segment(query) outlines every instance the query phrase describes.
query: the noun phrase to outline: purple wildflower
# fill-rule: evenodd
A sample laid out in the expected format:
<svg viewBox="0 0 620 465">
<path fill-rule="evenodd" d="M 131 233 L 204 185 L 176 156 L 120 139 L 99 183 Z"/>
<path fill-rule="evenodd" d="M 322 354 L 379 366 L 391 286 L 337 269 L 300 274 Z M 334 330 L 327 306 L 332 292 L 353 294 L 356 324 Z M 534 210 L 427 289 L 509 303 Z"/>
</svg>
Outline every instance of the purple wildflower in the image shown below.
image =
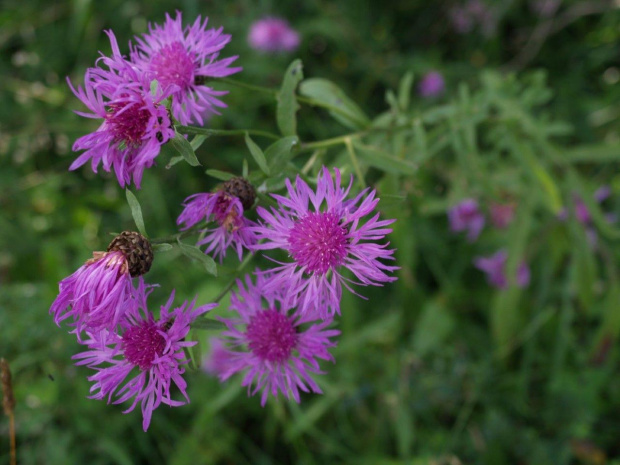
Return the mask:
<svg viewBox="0 0 620 465">
<path fill-rule="evenodd" d="M 191 26 L 182 27 L 182 15 L 178 11 L 174 21 L 167 13 L 164 25 L 149 25 L 149 32 L 141 37 L 135 37 L 137 45 L 131 48 L 131 58 L 135 65 L 151 79 L 156 80 L 165 88 L 173 87 L 171 108 L 173 116 L 183 124 L 196 123 L 203 125 L 203 117 L 212 114 L 220 114 L 215 107 L 227 107 L 218 97 L 227 94 L 227 91 L 216 91 L 205 84 L 208 79 L 223 77 L 239 72 L 243 68 L 230 66 L 238 56 L 218 60 L 219 53 L 230 40 L 232 36 L 222 33 L 223 28 L 206 30 L 208 18 L 202 20 L 200 15 Z"/>
<path fill-rule="evenodd" d="M 477 239 L 483 228 L 485 223 L 485 219 L 479 209 L 477 201 L 470 198 L 468 198 L 463 200 L 448 211 L 448 218 L 450 223 L 450 227 L 453 232 L 458 232 L 467 231 L 467 238 L 469 242 L 473 242 Z"/>
<path fill-rule="evenodd" d="M 486 273 L 489 284 L 500 289 L 504 289 L 508 287 L 508 281 L 506 275 L 506 267 L 508 256 L 506 251 L 503 249 L 488 257 L 476 257 L 474 260 L 475 267 Z M 530 272 L 529 268 L 525 262 L 521 262 L 517 269 L 516 282 L 517 286 L 522 288 L 527 286 L 530 281 Z"/>
<path fill-rule="evenodd" d="M 132 293 L 132 280 L 125 255 L 119 251 L 112 252 L 93 252 L 93 258 L 89 260 L 74 273 L 59 283 L 60 292 L 50 308 L 50 314 L 54 314 L 54 320 L 57 325 L 62 321 L 68 318 L 72 318 L 75 325 L 75 331 L 78 335 L 85 328 L 93 330 L 116 327 L 125 312 Z"/>
<path fill-rule="evenodd" d="M 360 282 L 353 282 L 361 286 L 376 285 L 397 280 L 387 275 L 399 267 L 385 265 L 378 259 L 393 260 L 394 249 L 387 249 L 389 243 L 377 244 L 392 230 L 386 227 L 396 220 L 378 220 L 379 212 L 374 213 L 379 200 L 375 196 L 377 191 L 366 189 L 353 199 L 347 199 L 353 180 L 346 189 L 341 187 L 341 178 L 339 170 L 335 169 L 335 185 L 328 168 L 324 167 L 319 175 L 315 192 L 298 176 L 294 187 L 286 180 L 289 198 L 273 194 L 278 203 L 278 210 L 259 207 L 257 211 L 263 221 L 258 227 L 252 228 L 264 242 L 256 245 L 254 249 L 285 249 L 293 260 L 266 272 L 270 278 L 267 285 L 273 290 L 283 289 L 288 297 L 297 301 L 302 314 L 312 312 L 324 319 L 340 312 L 339 305 L 343 285 L 353 293 L 341 272 L 342 268 L 350 270 Z M 362 226 L 363 217 L 373 214 Z"/>
<path fill-rule="evenodd" d="M 265 277 L 258 273 L 255 286 L 248 274 L 245 279 L 246 287 L 237 279 L 238 292 L 232 293 L 230 310 L 237 312 L 238 318 L 218 318 L 228 327 L 222 334 L 231 348 L 226 356 L 226 368 L 218 374 L 222 382 L 237 372 L 244 372 L 242 386 L 248 386 L 248 395 L 253 395 L 262 390 L 261 405 L 265 405 L 269 392 L 276 398 L 279 391 L 288 399 L 293 398 L 296 402 L 300 401 L 299 391 L 321 393 L 321 389 L 311 376 L 315 374 L 321 374 L 318 359 L 334 361 L 333 357 L 328 350 L 337 344 L 331 339 L 339 335 L 340 331 L 326 328 L 331 324 L 331 319 L 307 326 L 311 321 L 298 311 L 292 308 L 278 295 L 267 290 Z"/>
<path fill-rule="evenodd" d="M 202 369 L 207 373 L 214 376 L 218 376 L 223 373 L 229 368 L 231 356 L 229 351 L 226 348 L 224 343 L 221 339 L 213 337 L 209 340 L 210 350 L 205 359 L 203 360 Z"/>
<path fill-rule="evenodd" d="M 448 12 L 449 18 L 455 31 L 460 34 L 465 34 L 471 32 L 477 25 L 485 37 L 491 36 L 496 30 L 498 18 L 496 10 L 480 0 L 468 0 L 462 5 L 454 5 Z"/>
<path fill-rule="evenodd" d="M 104 120 L 97 131 L 77 139 L 73 146 L 73 151 L 86 150 L 71 165 L 69 169 L 74 170 L 91 160 L 91 167 L 95 173 L 100 163 L 107 172 L 113 167 L 119 183 L 123 188 L 133 182 L 139 189 L 144 169 L 152 166 L 163 144 L 175 136 L 167 108 L 161 103 L 173 89 L 162 90 L 159 86 L 151 92 L 150 81 L 121 56 L 114 34 L 110 31 L 105 31 L 110 39 L 112 50 L 112 57 L 101 56 L 97 62 L 105 65 L 107 69 L 101 67 L 89 68 L 85 74 L 84 88 L 78 86 L 77 91 L 67 77 L 67 81 L 73 93 L 90 109 L 91 113 L 75 112 L 81 116 Z"/>
<path fill-rule="evenodd" d="M 505 229 L 513 222 L 516 206 L 517 205 L 513 203 L 503 204 L 492 203 L 490 206 L 490 211 L 491 221 L 496 228 L 501 229 Z"/>
<path fill-rule="evenodd" d="M 418 92 L 421 96 L 426 98 L 435 97 L 440 95 L 444 93 L 445 87 L 445 82 L 442 74 L 436 71 L 431 71 L 424 75 L 418 86 Z"/>
<path fill-rule="evenodd" d="M 90 338 L 84 343 L 89 349 L 76 355 L 72 359 L 80 360 L 75 365 L 86 365 L 97 372 L 88 378 L 93 384 L 90 398 L 101 400 L 107 397 L 108 404 L 115 397 L 114 404 L 120 404 L 134 397 L 132 405 L 122 413 L 129 413 L 140 401 L 143 417 L 143 431 L 148 429 L 153 411 L 162 403 L 174 407 L 190 402 L 186 390 L 186 383 L 181 375 L 186 371 L 183 365 L 187 363 L 183 349 L 197 344 L 185 340 L 192 324 L 197 317 L 214 308 L 217 304 L 210 304 L 194 308 L 195 302 L 187 303 L 171 310 L 174 294 L 174 290 L 165 306 L 161 307 L 160 319 L 156 321 L 147 308 L 146 298 L 150 292 L 141 279 L 139 286 L 134 292 L 134 300 L 121 323 L 119 332 L 105 330 L 87 333 Z M 178 401 L 171 398 L 170 388 L 173 381 L 186 401 Z M 137 369 L 137 376 L 125 382 L 130 373 Z"/>
<path fill-rule="evenodd" d="M 244 216 L 244 207 L 241 199 L 222 190 L 214 193 L 201 193 L 192 195 L 185 199 L 183 211 L 177 220 L 177 225 L 183 225 L 182 230 L 185 230 L 203 221 L 214 221 L 219 225 L 215 228 L 201 230 L 208 233 L 204 238 L 197 243 L 198 246 L 209 244 L 205 251 L 207 254 L 213 251 L 214 256 L 222 261 L 228 248 L 232 246 L 236 250 L 239 260 L 242 260 L 243 248 L 252 249 L 258 240 L 251 227 L 256 224 Z"/>
<path fill-rule="evenodd" d="M 299 46 L 300 38 L 298 33 L 290 27 L 289 23 L 284 19 L 272 17 L 268 17 L 257 21 L 252 24 L 248 36 L 248 43 L 254 49 L 266 52 L 290 52 L 294 50 Z"/>
</svg>

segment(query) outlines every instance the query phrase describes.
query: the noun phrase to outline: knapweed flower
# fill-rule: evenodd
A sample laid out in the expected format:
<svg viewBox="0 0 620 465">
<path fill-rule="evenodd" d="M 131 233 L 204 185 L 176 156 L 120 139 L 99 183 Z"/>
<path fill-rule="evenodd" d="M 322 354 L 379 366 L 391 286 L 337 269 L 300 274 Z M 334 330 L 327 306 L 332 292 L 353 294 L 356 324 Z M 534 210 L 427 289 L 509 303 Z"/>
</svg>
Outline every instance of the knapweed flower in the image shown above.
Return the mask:
<svg viewBox="0 0 620 465">
<path fill-rule="evenodd" d="M 196 123 L 202 125 L 204 117 L 213 114 L 219 114 L 216 108 L 227 106 L 217 98 L 228 93 L 224 91 L 216 91 L 206 84 L 208 79 L 225 77 L 238 72 L 243 68 L 230 66 L 238 56 L 218 60 L 219 54 L 232 37 L 222 33 L 223 29 L 207 29 L 208 17 L 202 21 L 200 15 L 191 26 L 182 27 L 182 15 L 179 11 L 173 20 L 167 13 L 164 25 L 149 25 L 149 32 L 135 39 L 137 45 L 132 47 L 130 55 L 133 63 L 152 80 L 157 80 L 164 88 L 173 87 L 171 111 L 173 115 L 183 124 Z"/>
<path fill-rule="evenodd" d="M 293 187 L 287 178 L 286 182 L 289 198 L 273 194 L 278 203 L 278 209 L 268 210 L 259 206 L 257 211 L 262 220 L 258 227 L 251 228 L 263 242 L 256 244 L 255 249 L 284 249 L 293 260 L 266 272 L 269 276 L 268 285 L 271 290 L 283 290 L 288 297 L 296 301 L 302 314 L 310 313 L 324 319 L 340 312 L 339 305 L 343 285 L 354 293 L 347 282 L 364 286 L 394 281 L 396 277 L 387 276 L 399 267 L 385 265 L 380 259 L 393 260 L 394 250 L 386 248 L 390 243 L 378 244 L 392 230 L 386 227 L 395 220 L 380 220 L 376 207 L 379 201 L 374 190 L 366 189 L 352 199 L 347 199 L 353 180 L 346 189 L 341 186 L 340 170 L 335 169 L 335 183 L 327 168 L 323 167 L 318 178 L 315 192 L 298 176 Z M 340 273 L 345 269 L 351 270 L 358 282 L 351 282 Z M 373 215 L 364 222 L 366 215 Z"/>
<path fill-rule="evenodd" d="M 474 260 L 475 267 L 487 274 L 487 280 L 489 284 L 500 289 L 504 289 L 508 287 L 508 280 L 506 276 L 506 268 L 508 257 L 507 251 L 503 249 L 488 257 L 476 257 Z M 517 286 L 522 288 L 527 286 L 530 281 L 530 272 L 529 268 L 525 262 L 521 262 L 517 268 L 516 277 L 516 282 Z"/>
<path fill-rule="evenodd" d="M 573 203 L 574 215 L 577 220 L 585 229 L 586 235 L 589 243 L 592 247 L 596 246 L 598 239 L 598 235 L 593 222 L 591 213 L 587 206 L 580 195 L 574 192 L 573 197 Z M 601 205 L 611 194 L 611 188 L 605 185 L 598 188 L 593 195 L 594 200 Z M 566 221 L 569 216 L 569 212 L 566 207 L 559 212 L 558 217 L 561 221 Z M 604 215 L 608 223 L 614 223 L 617 219 L 613 213 L 608 213 Z"/>
<path fill-rule="evenodd" d="M 492 36 L 496 29 L 498 19 L 496 10 L 492 8 L 481 0 L 468 0 L 462 5 L 453 5 L 449 11 L 449 18 L 456 32 L 460 34 L 465 34 L 471 32 L 477 25 L 483 35 L 487 37 Z"/>
<path fill-rule="evenodd" d="M 231 318 L 219 318 L 228 328 L 221 334 L 230 349 L 226 357 L 226 366 L 219 373 L 220 380 L 224 381 L 237 372 L 244 372 L 242 386 L 248 386 L 248 395 L 253 395 L 262 390 L 260 405 L 264 406 L 270 393 L 275 397 L 281 392 L 287 399 L 293 398 L 296 402 L 300 401 L 299 391 L 318 393 L 322 392 L 312 375 L 321 374 L 318 359 L 335 361 L 328 350 L 337 344 L 332 339 L 339 335 L 340 331 L 328 328 L 332 320 L 314 323 L 290 306 L 277 294 L 268 292 L 264 276 L 258 274 L 254 285 L 249 275 L 245 278 L 246 288 L 241 281 L 237 280 L 238 292 L 232 293 L 230 310 L 236 312 L 239 317 Z"/>
<path fill-rule="evenodd" d="M 148 311 L 146 300 L 149 293 L 141 278 L 138 288 L 134 289 L 132 303 L 121 322 L 119 331 L 102 330 L 88 333 L 89 339 L 83 342 L 89 349 L 72 357 L 78 361 L 75 365 L 85 365 L 97 372 L 88 378 L 93 384 L 90 398 L 100 400 L 106 398 L 109 404 L 114 396 L 114 404 L 122 403 L 133 397 L 133 404 L 122 413 L 130 413 L 140 401 L 143 418 L 143 431 L 148 429 L 153 411 L 162 403 L 174 407 L 189 403 L 185 382 L 182 376 L 185 371 L 184 365 L 189 361 L 185 359 L 184 349 L 193 346 L 197 342 L 185 341 L 191 326 L 197 317 L 214 308 L 218 304 L 209 304 L 195 308 L 195 301 L 183 303 L 180 307 L 171 309 L 174 296 L 174 290 L 165 306 L 161 306 L 160 319 L 156 321 L 153 314 Z M 173 382 L 185 399 L 180 401 L 172 399 L 170 389 Z M 124 382 L 132 373 L 137 374 L 128 381 Z"/>
<path fill-rule="evenodd" d="M 269 17 L 256 21 L 251 25 L 248 37 L 248 43 L 254 49 L 265 52 L 289 52 L 293 51 L 299 46 L 300 40 L 299 34 L 291 28 L 288 22 L 281 18 Z"/>
<path fill-rule="evenodd" d="M 445 82 L 442 74 L 436 71 L 431 71 L 423 76 L 418 86 L 418 92 L 421 96 L 426 98 L 435 97 L 440 95 L 444 93 L 445 87 Z"/>
<path fill-rule="evenodd" d="M 497 204 L 499 203 L 491 203 L 490 208 L 489 206 L 491 222 L 493 226 L 499 229 L 505 229 L 513 222 L 516 207 L 516 203 Z"/>
<path fill-rule="evenodd" d="M 473 242 L 477 239 L 483 228 L 485 223 L 485 219 L 482 213 L 480 212 L 478 204 L 476 200 L 469 198 L 463 200 L 448 211 L 448 216 L 450 227 L 453 232 L 458 232 L 467 231 L 467 238 L 469 242 Z"/>
<path fill-rule="evenodd" d="M 167 109 L 163 103 L 173 88 L 164 89 L 160 86 L 151 86 L 150 80 L 121 56 L 114 34 L 110 31 L 105 31 L 110 39 L 112 50 L 112 57 L 103 56 L 99 58 L 97 67 L 89 68 L 85 74 L 84 87 L 74 88 L 67 77 L 67 81 L 72 91 L 86 106 L 91 112 L 75 112 L 81 116 L 104 120 L 96 132 L 78 138 L 73 146 L 73 151 L 86 150 L 71 165 L 69 169 L 73 171 L 90 160 L 92 169 L 95 173 L 100 163 L 108 173 L 112 167 L 122 188 L 133 182 L 139 189 L 144 169 L 152 166 L 163 144 L 174 137 L 174 130 Z"/>
<path fill-rule="evenodd" d="M 50 314 L 54 315 L 55 324 L 60 325 L 61 321 L 71 318 L 78 336 L 85 328 L 92 331 L 115 328 L 125 313 L 132 295 L 132 277 L 141 276 L 148 272 L 153 260 L 153 252 L 149 241 L 139 233 L 126 231 L 119 235 L 110 243 L 106 252 L 93 252 L 93 258 L 89 260 L 74 273 L 59 283 L 60 292 L 50 308 Z"/>
<path fill-rule="evenodd" d="M 244 211 L 249 209 L 254 203 L 256 195 L 254 188 L 248 181 L 239 177 L 230 179 L 223 184 L 222 189 L 212 193 L 201 193 L 192 195 L 185 199 L 183 211 L 177 220 L 177 225 L 183 225 L 181 229 L 186 230 L 203 221 L 216 222 L 218 226 L 213 229 L 203 229 L 202 233 L 209 233 L 196 244 L 200 246 L 208 243 L 205 253 L 213 252 L 214 256 L 222 261 L 228 248 L 232 246 L 236 250 L 239 260 L 242 260 L 243 248 L 251 249 L 257 241 L 255 234 L 251 228 L 255 223 L 244 217 Z"/>
<path fill-rule="evenodd" d="M 224 343 L 221 339 L 213 337 L 209 341 L 210 350 L 204 359 L 202 365 L 202 369 L 207 373 L 214 376 L 218 376 L 228 370 L 231 356 Z"/>
</svg>

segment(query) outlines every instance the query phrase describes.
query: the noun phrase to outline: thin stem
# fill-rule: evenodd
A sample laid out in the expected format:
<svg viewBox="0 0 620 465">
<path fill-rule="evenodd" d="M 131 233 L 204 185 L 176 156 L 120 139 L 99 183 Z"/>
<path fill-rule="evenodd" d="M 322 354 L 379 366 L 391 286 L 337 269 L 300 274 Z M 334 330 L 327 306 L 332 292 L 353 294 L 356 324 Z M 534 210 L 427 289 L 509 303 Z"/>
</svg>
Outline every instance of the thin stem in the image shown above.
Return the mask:
<svg viewBox="0 0 620 465">
<path fill-rule="evenodd" d="M 178 239 L 181 239 L 192 235 L 198 232 L 202 228 L 198 227 L 194 227 L 187 230 L 171 235 L 160 238 L 149 240 L 152 245 L 172 242 L 176 243 Z"/>
<path fill-rule="evenodd" d="M 218 80 L 225 83 L 239 87 L 259 92 L 266 93 L 274 95 L 279 91 L 272 89 L 266 87 L 249 84 L 243 82 L 228 78 L 219 78 Z"/>
<path fill-rule="evenodd" d="M 16 456 L 16 441 L 15 422 L 14 413 L 12 410 L 9 414 L 9 423 L 10 445 L 10 465 L 17 465 Z"/>
<path fill-rule="evenodd" d="M 238 267 L 235 272 L 235 276 L 233 278 L 226 286 L 216 297 L 212 302 L 218 302 L 231 290 L 235 283 L 239 275 L 247 265 L 251 261 L 255 254 L 251 253 L 246 256 L 242 262 Z"/>
<path fill-rule="evenodd" d="M 364 132 L 360 132 L 358 133 L 350 133 L 345 135 L 323 140 L 312 142 L 306 143 L 302 143 L 300 149 L 299 147 L 299 152 L 309 151 L 322 148 L 326 148 L 342 144 L 346 144 L 346 140 L 349 140 L 353 138 L 358 137 L 366 133 Z"/>
<path fill-rule="evenodd" d="M 246 133 L 253 135 L 260 136 L 276 140 L 280 138 L 279 136 L 273 133 L 266 131 L 251 129 L 242 129 L 228 130 L 212 129 L 189 126 L 178 125 L 176 128 L 179 133 L 184 134 L 197 134 L 209 136 L 215 135 L 216 136 L 245 136 Z"/>
<path fill-rule="evenodd" d="M 357 176 L 362 188 L 366 188 L 365 180 L 358 162 L 357 157 L 350 138 L 345 138 L 345 144 L 355 170 Z"/>
</svg>

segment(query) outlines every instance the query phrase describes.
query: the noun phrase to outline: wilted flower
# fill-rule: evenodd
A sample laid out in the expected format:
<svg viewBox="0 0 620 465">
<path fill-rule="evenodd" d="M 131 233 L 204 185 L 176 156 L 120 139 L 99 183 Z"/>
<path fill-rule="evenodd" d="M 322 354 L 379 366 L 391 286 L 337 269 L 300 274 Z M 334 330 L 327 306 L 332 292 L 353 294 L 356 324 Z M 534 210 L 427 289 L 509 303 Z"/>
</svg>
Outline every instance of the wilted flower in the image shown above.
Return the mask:
<svg viewBox="0 0 620 465">
<path fill-rule="evenodd" d="M 98 372 L 88 378 L 93 384 L 90 398 L 100 400 L 106 398 L 109 404 L 115 396 L 114 404 L 122 403 L 133 398 L 133 404 L 122 413 L 130 413 L 140 401 L 143 417 L 143 431 L 148 429 L 153 411 L 162 403 L 174 407 L 189 403 L 185 382 L 182 376 L 185 371 L 184 365 L 188 362 L 185 358 L 184 349 L 197 344 L 185 340 L 192 324 L 197 317 L 214 308 L 218 304 L 210 304 L 194 308 L 195 302 L 187 303 L 171 310 L 174 295 L 173 291 L 166 305 L 162 306 L 159 320 L 155 320 L 152 313 L 148 311 L 146 300 L 149 293 L 141 279 L 138 288 L 134 289 L 132 302 L 122 321 L 118 332 L 107 330 L 88 332 L 89 339 L 83 342 L 89 349 L 76 355 L 74 359 L 79 360 L 75 365 L 86 365 Z M 172 399 L 170 391 L 173 382 L 185 399 L 180 401 Z M 137 375 L 125 382 L 133 371 L 137 371 Z"/>
<path fill-rule="evenodd" d="M 287 400 L 292 397 L 296 402 L 300 401 L 299 391 L 321 393 L 321 389 L 312 378 L 312 374 L 321 374 L 318 359 L 335 361 L 328 350 L 337 344 L 333 339 L 341 332 L 333 329 L 327 329 L 332 320 L 312 322 L 296 309 L 291 307 L 278 294 L 268 291 L 264 277 L 258 273 L 255 285 L 248 274 L 245 279 L 246 288 L 241 281 L 237 280 L 238 292 L 232 293 L 230 309 L 238 314 L 236 318 L 219 318 L 228 328 L 222 334 L 230 349 L 226 355 L 220 353 L 219 358 L 225 357 L 226 365 L 219 368 L 219 377 L 223 381 L 239 371 L 244 373 L 242 385 L 248 387 L 248 394 L 253 395 L 262 390 L 261 405 L 265 405 L 267 398 L 270 393 L 275 397 L 281 392 Z"/>
<path fill-rule="evenodd" d="M 458 232 L 467 231 L 467 238 L 469 242 L 473 242 L 477 239 L 483 228 L 485 223 L 485 219 L 479 208 L 477 201 L 468 197 L 447 211 L 450 227 L 453 232 Z"/>
<path fill-rule="evenodd" d="M 491 221 L 496 228 L 500 229 L 504 229 L 508 227 L 511 223 L 513 221 L 516 207 L 516 203 L 512 203 L 502 204 L 492 203 L 490 206 L 490 213 Z"/>
<path fill-rule="evenodd" d="M 423 97 L 435 97 L 440 95 L 444 93 L 445 87 L 445 82 L 442 74 L 436 71 L 431 71 L 424 75 L 418 86 L 418 93 Z"/>
<path fill-rule="evenodd" d="M 174 137 L 174 130 L 167 109 L 162 103 L 174 89 L 155 86 L 151 90 L 151 81 L 121 56 L 114 34 L 110 31 L 106 31 L 111 41 L 112 57 L 103 56 L 97 61 L 107 68 L 97 67 L 88 69 L 85 74 L 84 88 L 78 86 L 77 91 L 67 77 L 67 82 L 75 95 L 87 106 L 91 113 L 75 112 L 81 116 L 104 120 L 97 131 L 77 139 L 73 146 L 73 151 L 86 150 L 71 165 L 69 169 L 74 170 L 91 160 L 91 167 L 95 173 L 100 163 L 107 172 L 114 168 L 119 183 L 123 188 L 133 182 L 139 189 L 144 169 L 152 166 L 163 144 Z"/>
<path fill-rule="evenodd" d="M 487 280 L 489 284 L 500 289 L 504 289 L 508 287 L 508 280 L 506 276 L 506 266 L 508 258 L 508 253 L 503 249 L 488 257 L 476 257 L 474 260 L 474 266 L 487 274 Z M 530 281 L 530 272 L 529 268 L 525 262 L 521 262 L 517 268 L 516 283 L 518 287 L 526 287 Z"/>
<path fill-rule="evenodd" d="M 299 46 L 300 40 L 299 34 L 291 28 L 288 22 L 284 19 L 272 17 L 268 17 L 257 21 L 252 24 L 250 30 L 248 37 L 248 43 L 254 49 L 266 52 L 289 52 L 294 50 Z"/>
<path fill-rule="evenodd" d="M 230 66 L 238 56 L 218 60 L 219 54 L 224 47 L 231 39 L 230 35 L 222 33 L 223 29 L 207 29 L 208 17 L 203 20 L 198 16 L 194 23 L 183 28 L 182 23 L 182 15 L 178 10 L 175 20 L 166 13 L 166 20 L 163 26 L 157 24 L 149 26 L 149 32 L 134 39 L 138 44 L 131 49 L 132 62 L 151 79 L 156 80 L 165 88 L 169 87 L 173 88 L 171 109 L 173 116 L 183 124 L 196 123 L 203 125 L 203 117 L 213 114 L 220 114 L 215 107 L 227 107 L 218 97 L 227 94 L 227 91 L 217 91 L 206 85 L 207 79 L 224 77 L 239 72 L 243 68 Z"/>
<path fill-rule="evenodd" d="M 252 185 L 243 178 L 232 178 L 224 183 L 221 190 L 213 193 L 201 193 L 192 195 L 185 199 L 183 211 L 177 220 L 177 225 L 183 225 L 182 230 L 185 230 L 203 221 L 214 221 L 219 225 L 214 229 L 205 229 L 201 231 L 209 233 L 197 243 L 198 246 L 209 244 L 204 253 L 212 253 L 222 261 L 229 247 L 234 247 L 240 260 L 242 259 L 243 248 L 251 249 L 257 241 L 255 234 L 250 227 L 256 224 L 244 217 L 244 211 L 250 208 L 254 203 L 256 194 Z"/>
<path fill-rule="evenodd" d="M 353 199 L 347 199 L 353 180 L 346 189 L 341 187 L 340 171 L 335 168 L 335 184 L 327 168 L 323 167 L 318 178 L 315 192 L 298 176 L 294 187 L 286 180 L 289 198 L 274 194 L 279 208 L 269 210 L 260 207 L 256 210 L 263 220 L 258 227 L 250 228 L 265 242 L 256 244 L 255 249 L 285 249 L 293 260 L 266 272 L 270 276 L 267 284 L 272 290 L 282 289 L 288 297 L 297 301 L 302 314 L 310 313 L 326 318 L 340 312 L 339 305 L 343 285 L 353 292 L 341 272 L 348 268 L 359 281 L 351 283 L 364 286 L 377 285 L 397 279 L 387 275 L 399 267 L 385 265 L 378 259 L 393 260 L 393 249 L 387 249 L 389 243 L 377 244 L 392 230 L 386 227 L 395 220 L 378 220 L 380 214 L 375 210 L 379 200 L 374 190 L 366 189 Z M 374 215 L 363 224 L 366 215 Z"/>
<path fill-rule="evenodd" d="M 50 308 L 50 313 L 54 315 L 55 324 L 72 317 L 77 334 L 86 329 L 93 331 L 101 329 L 113 329 L 120 321 L 125 312 L 132 293 L 132 277 L 140 276 L 148 272 L 153 260 L 153 252 L 149 241 L 143 236 L 136 232 L 125 231 L 115 238 L 108 247 L 107 252 L 93 252 L 93 258 L 89 260 L 74 273 L 59 283 L 60 292 Z"/>
</svg>

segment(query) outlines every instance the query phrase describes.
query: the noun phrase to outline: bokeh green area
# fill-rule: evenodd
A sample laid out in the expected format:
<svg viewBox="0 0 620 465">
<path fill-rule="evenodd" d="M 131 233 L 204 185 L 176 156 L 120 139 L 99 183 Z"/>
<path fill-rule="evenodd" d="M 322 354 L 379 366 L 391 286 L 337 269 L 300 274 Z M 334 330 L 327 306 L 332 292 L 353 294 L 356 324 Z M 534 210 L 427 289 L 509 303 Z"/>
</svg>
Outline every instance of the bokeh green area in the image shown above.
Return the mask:
<svg viewBox="0 0 620 465">
<path fill-rule="evenodd" d="M 448 11 L 456 2 L 343 0 L 294 2 L 208 1 L 159 2 L 3 0 L 0 9 L 0 353 L 11 363 L 15 388 L 19 463 L 28 464 L 197 464 L 355 463 L 360 464 L 620 464 L 620 379 L 617 340 L 620 329 L 619 224 L 606 222 L 604 213 L 620 214 L 620 85 L 620 14 L 613 2 L 563 1 L 556 25 L 526 60 L 515 60 L 545 19 L 536 15 L 527 1 L 500 2 L 498 27 L 490 37 L 476 31 L 460 36 L 450 26 Z M 66 84 L 65 76 L 80 84 L 84 70 L 110 47 L 103 29 L 113 29 L 123 50 L 130 39 L 178 8 L 188 22 L 201 13 L 234 37 L 223 55 L 240 55 L 238 81 L 278 89 L 287 66 L 295 57 L 303 60 L 305 77 L 326 77 L 342 88 L 383 131 L 355 146 L 367 183 L 378 189 L 383 217 L 397 219 L 390 240 L 397 249 L 398 281 L 381 288 L 362 288 L 367 301 L 345 292 L 336 326 L 342 331 L 333 365 L 324 364 L 326 374 L 318 377 L 324 395 L 303 395 L 301 404 L 271 399 L 263 409 L 257 397 L 248 398 L 237 377 L 224 384 L 198 370 L 187 370 L 191 405 L 173 409 L 163 406 L 156 410 L 148 433 L 142 432 L 140 409 L 123 416 L 123 407 L 89 399 L 88 369 L 72 365 L 71 356 L 81 349 L 72 335 L 54 325 L 47 311 L 58 291 L 58 282 L 79 267 L 94 250 L 104 250 L 114 233 L 135 227 L 124 193 L 112 175 L 84 168 L 68 173 L 74 140 L 97 126 L 72 112 L 83 109 Z M 166 170 L 167 155 L 145 174 L 139 197 L 150 237 L 172 235 L 184 197 L 214 188 L 218 181 L 205 175 L 204 168 L 240 173 L 244 158 L 253 164 L 242 137 L 210 137 L 197 152 L 203 168 L 180 163 Z M 161 283 L 150 298 L 152 309 L 164 303 L 174 287 L 178 301 L 195 297 L 206 304 L 224 288 L 239 263 L 232 256 L 224 262 L 216 279 L 175 251 L 158 254 L 147 281 Z M 465 197 L 478 198 L 485 212 L 492 201 L 517 203 L 517 218 L 507 231 L 488 227 L 474 245 L 450 232 L 445 211 Z M 222 116 L 214 116 L 207 126 L 224 129 L 254 128 L 277 132 L 274 97 L 215 82 L 216 88 L 230 90 Z M 284 15 L 302 35 L 301 48 L 293 54 L 267 55 L 251 50 L 245 41 L 250 23 L 266 15 Z M 510 251 L 509 270 L 525 258 L 533 276 L 527 289 L 495 290 L 472 264 L 473 256 L 489 254 L 503 247 Z M 350 131 L 322 110 L 304 105 L 298 114 L 299 136 L 306 142 L 340 136 Z M 562 207 L 571 211 L 577 193 L 591 209 L 597 245 L 588 243 L 586 228 L 572 217 L 564 223 L 557 218 Z M 424 100 L 414 91 L 422 75 L 432 69 L 441 71 L 447 82 L 446 96 Z M 346 149 L 337 147 L 319 155 L 326 164 L 352 172 Z M 0 464 L 8 464 L 8 421 L 0 419 Z M 611 185 L 612 197 L 599 206 L 590 198 L 601 185 Z M 194 332 L 205 352 L 213 332 Z M 407 72 L 413 73 L 413 92 L 408 92 Z M 310 153 L 293 161 L 303 167 Z M 226 298 L 214 314 L 226 313 Z"/>
</svg>

